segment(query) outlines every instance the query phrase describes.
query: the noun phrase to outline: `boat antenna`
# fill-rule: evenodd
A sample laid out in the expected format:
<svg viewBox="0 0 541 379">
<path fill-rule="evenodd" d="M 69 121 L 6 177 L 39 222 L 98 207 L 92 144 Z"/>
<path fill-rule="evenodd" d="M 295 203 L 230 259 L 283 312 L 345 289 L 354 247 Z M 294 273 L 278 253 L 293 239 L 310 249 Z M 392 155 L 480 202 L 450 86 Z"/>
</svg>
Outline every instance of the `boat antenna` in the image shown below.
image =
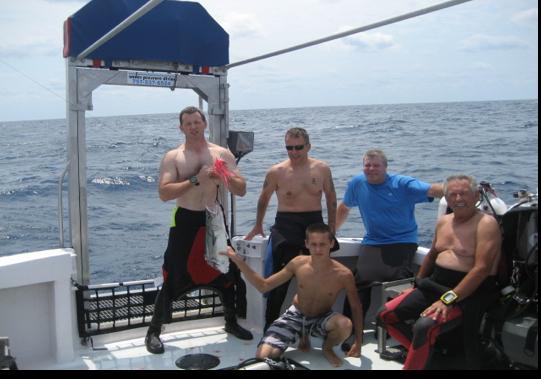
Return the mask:
<svg viewBox="0 0 541 379">
<path fill-rule="evenodd" d="M 419 16 L 464 3 L 472 0 L 452 0 L 402 15 L 394 17 L 378 22 L 372 24 L 336 34 L 323 38 L 297 45 L 284 49 L 279 50 L 259 56 L 229 64 L 225 66 L 228 69 L 283 54 L 320 44 L 369 30 Z"/>
<path fill-rule="evenodd" d="M 78 60 L 82 60 L 91 53 L 98 48 L 136 21 L 162 2 L 164 0 L 150 0 L 142 6 L 136 11 L 129 16 L 103 36 L 86 49 L 80 53 L 77 57 Z"/>
</svg>

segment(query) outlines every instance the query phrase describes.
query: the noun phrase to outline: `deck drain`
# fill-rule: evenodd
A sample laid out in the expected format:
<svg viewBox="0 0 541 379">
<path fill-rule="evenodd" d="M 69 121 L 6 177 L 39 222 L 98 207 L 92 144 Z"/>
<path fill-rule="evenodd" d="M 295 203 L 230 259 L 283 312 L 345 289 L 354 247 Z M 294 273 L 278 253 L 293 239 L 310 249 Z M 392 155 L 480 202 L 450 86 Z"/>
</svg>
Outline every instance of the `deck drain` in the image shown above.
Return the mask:
<svg viewBox="0 0 541 379">
<path fill-rule="evenodd" d="M 189 370 L 206 370 L 214 368 L 220 364 L 220 360 L 218 357 L 208 354 L 190 354 L 178 358 L 175 362 L 176 366 L 182 369 Z"/>
</svg>

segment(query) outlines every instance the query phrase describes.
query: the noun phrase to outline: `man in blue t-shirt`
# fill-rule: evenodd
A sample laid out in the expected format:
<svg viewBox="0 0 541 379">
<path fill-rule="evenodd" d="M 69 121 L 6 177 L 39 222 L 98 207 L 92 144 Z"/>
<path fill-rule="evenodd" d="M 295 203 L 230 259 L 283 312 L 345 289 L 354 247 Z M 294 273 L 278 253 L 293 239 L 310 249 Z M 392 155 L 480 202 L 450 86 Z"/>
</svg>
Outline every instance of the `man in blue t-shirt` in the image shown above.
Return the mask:
<svg viewBox="0 0 541 379">
<path fill-rule="evenodd" d="M 366 152 L 363 158 L 363 173 L 356 176 L 349 182 L 343 200 L 337 208 L 336 229 L 337 231 L 346 220 L 351 208 L 355 207 L 359 209 L 366 232 L 362 242 L 361 253 L 357 261 L 355 272 L 356 283 L 365 316 L 369 308 L 372 283 L 396 280 L 413 276 L 411 269 L 413 258 L 418 247 L 417 225 L 414 217 L 415 203 L 432 202 L 433 197 L 443 197 L 443 185 L 426 183 L 411 177 L 387 173 L 387 159 L 383 151 L 374 149 Z M 344 314 L 348 314 L 348 304 L 346 303 Z"/>
</svg>

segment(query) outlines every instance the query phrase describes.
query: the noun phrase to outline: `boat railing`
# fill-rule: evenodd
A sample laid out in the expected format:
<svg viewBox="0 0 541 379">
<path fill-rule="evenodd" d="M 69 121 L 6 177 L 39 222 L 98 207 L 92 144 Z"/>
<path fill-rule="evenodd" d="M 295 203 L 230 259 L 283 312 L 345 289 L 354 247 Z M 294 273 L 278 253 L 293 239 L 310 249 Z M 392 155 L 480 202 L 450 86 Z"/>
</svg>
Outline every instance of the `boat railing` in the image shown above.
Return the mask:
<svg viewBox="0 0 541 379">
<path fill-rule="evenodd" d="M 149 325 L 154 311 L 154 303 L 159 286 L 155 286 L 155 280 L 141 280 L 121 283 L 112 283 L 86 286 L 75 284 L 77 289 L 76 294 L 77 320 L 79 336 L 83 338 L 141 327 Z M 210 287 L 198 287 L 182 295 L 171 303 L 172 322 L 205 319 L 223 315 L 222 301 L 218 292 Z"/>
</svg>

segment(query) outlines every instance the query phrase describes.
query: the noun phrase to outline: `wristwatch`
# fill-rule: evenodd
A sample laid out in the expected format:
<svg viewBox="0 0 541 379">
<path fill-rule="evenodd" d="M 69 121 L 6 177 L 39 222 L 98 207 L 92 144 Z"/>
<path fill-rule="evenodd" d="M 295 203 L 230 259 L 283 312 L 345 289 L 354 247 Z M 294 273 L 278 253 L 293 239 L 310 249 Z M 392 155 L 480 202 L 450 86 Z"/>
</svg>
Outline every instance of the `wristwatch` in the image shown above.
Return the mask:
<svg viewBox="0 0 541 379">
<path fill-rule="evenodd" d="M 440 297 L 440 299 L 445 305 L 450 305 L 454 303 L 458 299 L 458 295 L 452 290 L 450 290 L 446 292 Z"/>
<path fill-rule="evenodd" d="M 194 175 L 189 178 L 189 180 L 192 185 L 199 186 L 200 184 L 198 180 L 197 176 Z"/>
</svg>

